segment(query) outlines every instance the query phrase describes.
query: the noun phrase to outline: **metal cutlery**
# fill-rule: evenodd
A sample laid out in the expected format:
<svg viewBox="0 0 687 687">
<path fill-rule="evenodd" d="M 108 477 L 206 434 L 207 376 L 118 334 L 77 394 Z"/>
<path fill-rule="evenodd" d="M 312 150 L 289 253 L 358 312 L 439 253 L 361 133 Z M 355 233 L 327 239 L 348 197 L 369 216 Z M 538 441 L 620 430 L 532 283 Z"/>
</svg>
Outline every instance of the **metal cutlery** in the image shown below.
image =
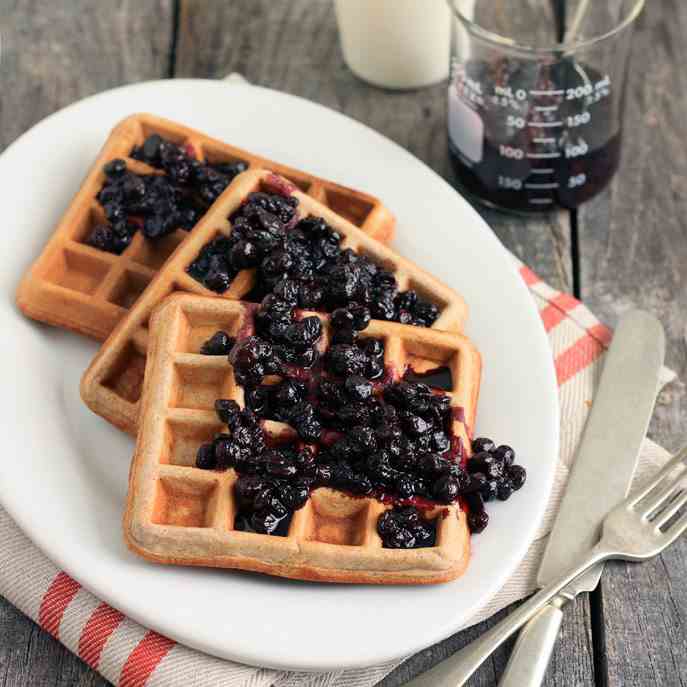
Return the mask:
<svg viewBox="0 0 687 687">
<path fill-rule="evenodd" d="M 640 561 L 656 556 L 687 530 L 687 513 L 679 513 L 687 504 L 687 448 L 676 455 L 656 477 L 638 493 L 613 508 L 603 522 L 601 540 L 581 557 L 578 563 L 537 593 L 484 635 L 429 671 L 408 683 L 409 687 L 459 687 L 464 684 L 485 659 L 506 639 L 521 627 L 573 580 L 599 563 L 612 559 Z"/>
</svg>

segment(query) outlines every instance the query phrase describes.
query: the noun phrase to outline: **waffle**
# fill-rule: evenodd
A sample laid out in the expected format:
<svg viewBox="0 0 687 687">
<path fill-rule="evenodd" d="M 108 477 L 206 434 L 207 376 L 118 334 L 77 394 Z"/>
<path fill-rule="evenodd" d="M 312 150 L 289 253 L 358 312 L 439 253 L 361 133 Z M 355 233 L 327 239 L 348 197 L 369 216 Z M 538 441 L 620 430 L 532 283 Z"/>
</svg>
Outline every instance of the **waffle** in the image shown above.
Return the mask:
<svg viewBox="0 0 687 687">
<path fill-rule="evenodd" d="M 341 245 L 365 254 L 394 274 L 401 289 L 413 288 L 423 297 L 431 301 L 441 309 L 433 329 L 461 332 L 468 310 L 461 297 L 428 273 L 369 236 L 322 204 L 293 187 L 284 179 L 266 170 L 248 170 L 234 179 L 230 186 L 196 227 L 189 238 L 180 246 L 102 347 L 82 378 L 81 397 L 90 408 L 113 424 L 132 434 L 136 433 L 139 403 L 145 367 L 148 332 L 148 320 L 154 307 L 172 292 L 183 291 L 218 297 L 185 272 L 204 245 L 221 233 L 229 234 L 232 229 L 227 218 L 241 203 L 249 193 L 260 190 L 290 192 L 299 199 L 299 214 L 304 217 L 310 215 L 321 217 L 345 238 Z M 230 287 L 221 297 L 226 299 L 239 300 L 252 289 L 255 271 L 243 270 L 233 281 Z M 422 362 L 417 360 L 416 369 L 423 371 Z"/>
<path fill-rule="evenodd" d="M 143 393 L 141 425 L 130 475 L 127 506 L 124 521 L 125 538 L 130 549 L 150 560 L 161 563 L 235 568 L 306 580 L 387 584 L 439 583 L 461 576 L 469 560 L 469 535 L 464 512 L 457 506 L 437 506 L 426 514 L 436 522 L 437 534 L 435 547 L 405 550 L 385 549 L 375 527 L 380 513 L 390 507 L 372 498 L 351 497 L 326 487 L 314 490 L 305 506 L 293 514 L 286 537 L 271 536 L 233 529 L 236 507 L 232 487 L 237 478 L 235 470 L 215 471 L 194 468 L 197 448 L 225 428 L 212 410 L 215 398 L 233 398 L 243 407 L 243 390 L 235 383 L 232 367 L 225 356 L 214 357 L 197 354 L 208 334 L 220 329 L 240 338 L 252 332 L 252 308 L 242 303 L 187 294 L 174 294 L 158 307 L 151 321 L 150 355 Z M 410 363 L 419 358 L 431 361 L 435 367 L 448 367 L 451 373 L 451 403 L 454 409 L 453 433 L 462 439 L 469 452 L 469 428 L 473 426 L 480 379 L 480 355 L 467 338 L 461 335 L 374 320 L 359 336 L 384 339 L 385 365 L 396 382 Z M 293 428 L 275 421 L 263 421 L 263 429 L 276 440 L 296 438 Z M 320 350 L 326 348 L 330 332 L 326 316 L 318 314 L 324 324 Z"/>
<path fill-rule="evenodd" d="M 198 158 L 215 163 L 247 162 L 250 168 L 268 167 L 289 179 L 298 188 L 347 219 L 370 237 L 387 243 L 392 238 L 395 222 L 394 216 L 376 198 L 285 166 L 231 146 L 181 125 L 147 114 L 137 114 L 127 118 L 114 128 L 89 173 L 43 251 L 22 280 L 17 293 L 17 305 L 29 317 L 101 340 L 105 340 L 119 321 L 124 317 L 170 255 L 189 236 L 188 232 L 179 230 L 161 240 L 149 241 L 138 231 L 128 248 L 119 256 L 89 246 L 84 242 L 94 226 L 105 221 L 103 210 L 95 197 L 105 179 L 102 168 L 105 163 L 116 158 L 124 158 L 130 171 L 140 174 L 160 174 L 160 171 L 130 157 L 132 148 L 142 144 L 145 138 L 154 133 L 179 144 L 192 146 Z"/>
</svg>

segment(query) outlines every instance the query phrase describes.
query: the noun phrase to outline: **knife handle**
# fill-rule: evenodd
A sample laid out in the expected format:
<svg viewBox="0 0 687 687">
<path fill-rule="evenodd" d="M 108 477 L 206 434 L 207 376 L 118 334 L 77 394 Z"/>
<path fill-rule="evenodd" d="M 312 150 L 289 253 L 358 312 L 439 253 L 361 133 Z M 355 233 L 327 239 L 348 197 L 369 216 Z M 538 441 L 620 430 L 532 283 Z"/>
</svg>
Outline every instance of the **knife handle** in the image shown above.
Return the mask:
<svg viewBox="0 0 687 687">
<path fill-rule="evenodd" d="M 563 616 L 562 606 L 568 600 L 558 596 L 548 604 L 531 620 L 521 630 L 505 670 L 499 682 L 499 687 L 540 687 L 544 679 L 549 662 L 556 643 Z"/>
</svg>

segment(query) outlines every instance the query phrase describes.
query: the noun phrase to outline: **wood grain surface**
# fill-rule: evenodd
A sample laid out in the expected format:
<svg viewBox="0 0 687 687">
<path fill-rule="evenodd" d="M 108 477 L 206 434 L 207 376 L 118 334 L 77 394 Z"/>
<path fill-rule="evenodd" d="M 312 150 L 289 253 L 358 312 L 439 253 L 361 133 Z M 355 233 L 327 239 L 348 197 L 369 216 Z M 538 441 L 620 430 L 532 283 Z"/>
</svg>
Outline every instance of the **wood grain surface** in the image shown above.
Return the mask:
<svg viewBox="0 0 687 687">
<path fill-rule="evenodd" d="M 371 87 L 354 78 L 342 61 L 331 0 L 231 0 L 154 0 L 104 3 L 93 0 L 0 2 L 2 57 L 0 61 L 0 150 L 44 116 L 85 96 L 118 85 L 167 76 L 218 78 L 237 71 L 253 82 L 308 98 L 347 114 L 396 141 L 448 180 L 452 180 L 446 146 L 445 85 L 417 92 L 395 93 Z M 572 216 L 565 211 L 528 220 L 479 209 L 504 244 L 556 288 L 578 291 L 599 315 L 614 323 L 619 313 L 634 305 L 656 312 L 668 330 L 670 364 L 682 374 L 687 366 L 685 345 L 687 244 L 681 226 L 687 203 L 687 119 L 684 115 L 687 7 L 676 0 L 656 0 L 641 20 L 635 42 L 636 69 L 630 73 L 623 168 L 609 191 Z M 657 561 L 640 566 L 610 565 L 598 592 L 580 599 L 566 614 L 563 630 L 545 684 L 549 687 L 687 685 L 687 584 L 684 574 L 687 544 L 682 544 Z M 0 600 L 0 686 L 35 686 L 102 685 L 106 682 L 4 601 Z M 686 400 L 682 384 L 677 383 L 663 393 L 652 429 L 652 435 L 671 449 L 681 444 Z M 395 687 L 465 644 L 498 620 L 498 616 L 418 654 L 382 682 L 383 687 Z M 476 675 L 469 685 L 484 687 L 495 685 L 507 659 L 509 647 L 502 648 Z"/>
<path fill-rule="evenodd" d="M 581 296 L 598 315 L 613 326 L 620 314 L 633 307 L 642 307 L 658 315 L 667 331 L 667 363 L 683 380 L 687 371 L 686 325 L 687 321 L 687 247 L 685 221 L 687 214 L 687 118 L 685 114 L 687 75 L 682 66 L 687 58 L 687 5 L 682 2 L 648 2 L 633 41 L 634 67 L 629 76 L 622 169 L 608 191 L 578 212 L 579 272 Z M 607 684 L 631 687 L 687 685 L 687 579 L 684 574 L 687 563 L 687 541 L 684 537 L 659 558 L 642 565 L 612 564 L 597 590 L 599 667 Z M 649 435 L 672 451 L 685 443 L 687 401 L 684 384 L 678 380 L 661 394 Z"/>
</svg>

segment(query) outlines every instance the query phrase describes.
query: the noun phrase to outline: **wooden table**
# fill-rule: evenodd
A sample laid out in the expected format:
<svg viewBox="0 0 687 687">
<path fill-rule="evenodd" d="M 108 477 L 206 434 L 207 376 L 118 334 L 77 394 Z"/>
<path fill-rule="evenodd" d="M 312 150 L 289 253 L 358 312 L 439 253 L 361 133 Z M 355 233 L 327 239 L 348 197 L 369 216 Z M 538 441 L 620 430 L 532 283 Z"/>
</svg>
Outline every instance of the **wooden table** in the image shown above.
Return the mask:
<svg viewBox="0 0 687 687">
<path fill-rule="evenodd" d="M 85 96 L 126 83 L 170 77 L 221 77 L 236 70 L 253 82 L 302 96 L 357 118 L 405 147 L 447 179 L 451 178 L 446 147 L 445 85 L 414 93 L 392 93 L 370 87 L 354 78 L 342 61 L 331 0 L 239 0 L 216 2 L 205 0 L 120 0 L 107 3 L 87 0 L 65 2 L 0 0 L 0 29 L 3 55 L 0 64 L 0 150 L 46 115 Z M 668 362 L 684 379 L 687 362 L 685 327 L 687 320 L 687 242 L 683 225 L 687 209 L 687 70 L 687 3 L 653 0 L 640 20 L 634 42 L 634 69 L 630 75 L 622 169 L 609 190 L 576 213 L 562 212 L 531 221 L 480 210 L 502 242 L 554 286 L 582 298 L 611 326 L 621 312 L 638 305 L 659 315 L 669 335 Z M 562 687 L 605 686 L 641 687 L 687 685 L 687 539 L 656 560 L 640 566 L 610 564 L 597 591 L 578 601 L 568 613 L 545 685 Z M 0 598 L 0 684 L 15 687 L 26 685 L 106 685 L 104 680 Z M 671 450 L 684 443 L 685 386 L 677 381 L 661 394 L 650 435 Z M 500 616 L 420 653 L 384 681 L 384 687 L 397 686 L 480 634 Z M 509 644 L 485 664 L 470 684 L 494 686 L 508 658 Z"/>
</svg>

